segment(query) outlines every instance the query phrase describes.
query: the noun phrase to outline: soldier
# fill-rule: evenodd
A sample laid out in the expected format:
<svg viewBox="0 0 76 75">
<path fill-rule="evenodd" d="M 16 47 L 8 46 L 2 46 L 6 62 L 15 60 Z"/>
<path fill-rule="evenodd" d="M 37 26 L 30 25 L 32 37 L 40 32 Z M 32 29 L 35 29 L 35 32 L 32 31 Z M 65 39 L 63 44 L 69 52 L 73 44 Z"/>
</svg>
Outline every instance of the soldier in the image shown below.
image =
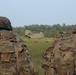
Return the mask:
<svg viewBox="0 0 76 75">
<path fill-rule="evenodd" d="M 54 55 L 54 67 L 56 74 L 61 75 L 71 75 L 75 74 L 75 46 L 73 45 L 75 45 L 74 41 L 72 37 L 72 35 L 65 33 L 63 38 L 59 38 L 59 41 L 58 39 L 55 45 L 54 52 L 55 57 Z"/>
<path fill-rule="evenodd" d="M 74 44 L 75 52 L 75 75 L 76 75 L 76 23 L 73 27 L 72 34 L 72 39 Z"/>
<path fill-rule="evenodd" d="M 64 33 L 63 32 L 59 32 L 59 33 L 55 35 L 53 44 L 52 45 L 52 46 L 47 48 L 43 56 L 42 65 L 43 70 L 44 68 L 44 75 L 54 75 L 55 73 L 54 66 L 53 62 L 54 64 L 54 57 L 55 53 L 54 55 L 54 49 L 57 44 L 57 41 L 61 39 L 62 37 L 63 39 L 63 35 Z"/>
<path fill-rule="evenodd" d="M 1 17 L 0 15 L 0 75 L 34 75 L 34 70 L 33 63 L 31 61 L 30 56 L 28 52 L 27 46 L 25 45 L 20 37 L 14 33 L 13 33 L 12 29 L 13 31 L 10 20 L 8 18 L 4 17 Z"/>
<path fill-rule="evenodd" d="M 56 74 L 61 75 L 74 75 L 75 73 L 75 45 L 74 47 L 75 44 L 73 39 L 71 35 L 68 35 L 68 37 L 65 33 L 64 35 L 65 37 L 59 39 L 61 40 L 57 40 L 57 43 L 55 44 L 54 53 L 55 54 L 54 59 L 54 67 Z"/>
<path fill-rule="evenodd" d="M 54 44 L 53 52 L 54 56 L 53 61 L 53 71 L 54 69 L 53 73 L 54 71 L 53 75 L 70 75 L 74 75 L 76 70 L 75 67 L 76 54 L 75 49 L 76 49 L 75 46 L 76 48 L 75 41 L 72 35 L 67 36 L 66 37 L 64 33 L 61 37 L 60 33 L 59 35 L 55 36 L 53 46 Z M 52 75 L 51 73 L 49 74 L 49 73 L 45 75 Z M 52 70 L 50 69 L 49 69 L 50 71 Z M 50 55 L 50 52 L 49 53 Z M 50 65 L 51 67 L 51 64 Z"/>
</svg>

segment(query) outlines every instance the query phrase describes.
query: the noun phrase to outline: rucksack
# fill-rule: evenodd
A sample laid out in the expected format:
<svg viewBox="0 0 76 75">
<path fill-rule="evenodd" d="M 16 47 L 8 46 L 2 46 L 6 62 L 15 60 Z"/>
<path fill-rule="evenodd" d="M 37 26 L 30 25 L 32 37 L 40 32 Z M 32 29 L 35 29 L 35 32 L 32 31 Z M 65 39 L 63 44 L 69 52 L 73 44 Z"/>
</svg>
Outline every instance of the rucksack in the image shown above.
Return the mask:
<svg viewBox="0 0 76 75">
<path fill-rule="evenodd" d="M 26 54 L 26 53 L 23 48 L 25 48 L 22 46 L 24 46 L 21 41 L 22 40 L 17 39 L 17 38 L 12 32 L 6 31 L 1 31 L 0 34 L 0 75 L 19 75 L 19 73 L 20 75 L 19 70 L 22 65 L 22 64 L 27 63 L 29 62 L 28 58 Z M 25 52 L 25 57 L 24 55 Z M 26 60 L 25 58 L 26 56 Z"/>
</svg>

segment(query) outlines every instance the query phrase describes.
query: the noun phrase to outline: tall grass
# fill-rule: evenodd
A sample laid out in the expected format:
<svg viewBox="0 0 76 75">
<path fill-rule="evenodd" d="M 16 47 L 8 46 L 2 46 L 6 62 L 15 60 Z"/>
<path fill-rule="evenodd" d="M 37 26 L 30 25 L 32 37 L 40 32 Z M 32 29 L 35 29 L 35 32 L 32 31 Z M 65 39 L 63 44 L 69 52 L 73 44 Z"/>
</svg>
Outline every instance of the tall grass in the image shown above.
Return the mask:
<svg viewBox="0 0 76 75">
<path fill-rule="evenodd" d="M 29 50 L 29 52 L 32 58 L 32 62 L 34 63 L 35 71 L 36 71 L 40 74 L 38 75 L 45 75 L 43 73 L 43 69 L 41 68 L 41 64 L 42 56 L 46 49 L 50 46 L 51 46 L 51 45 L 53 41 L 53 39 L 51 38 L 43 38 L 33 39 L 27 38 L 23 38 L 24 42 L 27 46 Z"/>
</svg>

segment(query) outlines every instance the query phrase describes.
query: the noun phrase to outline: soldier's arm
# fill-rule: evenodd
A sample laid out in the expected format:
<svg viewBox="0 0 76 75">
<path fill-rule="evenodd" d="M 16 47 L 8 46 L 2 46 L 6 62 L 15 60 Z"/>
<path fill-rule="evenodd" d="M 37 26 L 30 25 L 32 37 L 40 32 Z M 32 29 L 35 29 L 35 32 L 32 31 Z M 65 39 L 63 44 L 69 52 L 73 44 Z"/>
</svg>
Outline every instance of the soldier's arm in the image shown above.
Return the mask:
<svg viewBox="0 0 76 75">
<path fill-rule="evenodd" d="M 24 43 L 23 46 L 23 50 L 24 50 L 23 54 L 26 60 L 24 65 L 23 68 L 25 72 L 27 69 L 30 74 L 31 75 L 35 74 L 34 73 L 34 66 L 32 60 L 31 62 L 31 57 L 29 53 L 29 51 L 26 45 Z M 25 73 L 25 75 L 26 75 L 26 74 Z"/>
</svg>

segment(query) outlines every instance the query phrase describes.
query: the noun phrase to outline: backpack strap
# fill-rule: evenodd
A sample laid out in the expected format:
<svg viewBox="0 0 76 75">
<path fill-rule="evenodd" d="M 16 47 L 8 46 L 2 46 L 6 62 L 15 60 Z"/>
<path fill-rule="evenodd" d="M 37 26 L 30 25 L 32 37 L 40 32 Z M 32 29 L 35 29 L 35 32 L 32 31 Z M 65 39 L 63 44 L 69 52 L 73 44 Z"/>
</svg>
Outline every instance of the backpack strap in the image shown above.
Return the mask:
<svg viewBox="0 0 76 75">
<path fill-rule="evenodd" d="M 17 74 L 18 75 L 19 75 L 19 62 L 18 51 L 18 47 L 17 46 L 18 42 L 17 41 L 14 45 L 16 58 L 17 59 L 16 64 L 17 70 L 16 68 Z"/>
</svg>

